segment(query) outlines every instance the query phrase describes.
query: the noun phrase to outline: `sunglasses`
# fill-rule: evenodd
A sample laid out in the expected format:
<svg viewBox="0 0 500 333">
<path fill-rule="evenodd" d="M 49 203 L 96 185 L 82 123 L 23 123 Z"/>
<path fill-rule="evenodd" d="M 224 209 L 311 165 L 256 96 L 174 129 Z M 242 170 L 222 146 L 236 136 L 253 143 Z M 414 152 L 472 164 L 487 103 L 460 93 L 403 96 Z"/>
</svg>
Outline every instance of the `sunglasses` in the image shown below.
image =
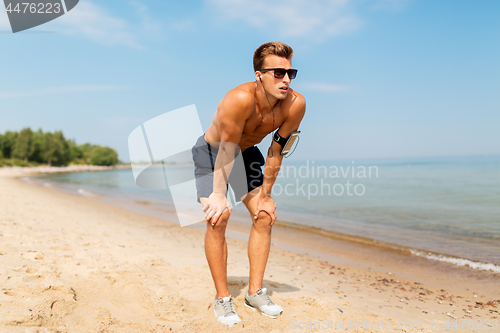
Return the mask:
<svg viewBox="0 0 500 333">
<path fill-rule="evenodd" d="M 284 78 L 285 74 L 288 74 L 290 80 L 295 79 L 296 76 L 298 71 L 297 69 L 292 69 L 274 68 L 268 68 L 266 69 L 261 69 L 260 72 L 264 73 L 268 71 L 274 71 L 274 76 L 276 79 L 280 79 Z"/>
</svg>

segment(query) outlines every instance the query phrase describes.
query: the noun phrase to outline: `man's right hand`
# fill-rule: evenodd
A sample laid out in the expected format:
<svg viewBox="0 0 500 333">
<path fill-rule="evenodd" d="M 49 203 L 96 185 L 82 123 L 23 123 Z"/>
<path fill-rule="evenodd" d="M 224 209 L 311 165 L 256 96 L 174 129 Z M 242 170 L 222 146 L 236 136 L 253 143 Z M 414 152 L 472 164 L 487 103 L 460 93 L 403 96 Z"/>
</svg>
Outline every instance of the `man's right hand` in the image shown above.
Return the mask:
<svg viewBox="0 0 500 333">
<path fill-rule="evenodd" d="M 229 202 L 224 194 L 212 193 L 209 197 L 207 203 L 203 208 L 203 212 L 205 212 L 205 216 L 207 223 L 210 222 L 212 226 L 215 226 L 223 212 L 228 209 L 230 215 L 232 210 Z"/>
</svg>

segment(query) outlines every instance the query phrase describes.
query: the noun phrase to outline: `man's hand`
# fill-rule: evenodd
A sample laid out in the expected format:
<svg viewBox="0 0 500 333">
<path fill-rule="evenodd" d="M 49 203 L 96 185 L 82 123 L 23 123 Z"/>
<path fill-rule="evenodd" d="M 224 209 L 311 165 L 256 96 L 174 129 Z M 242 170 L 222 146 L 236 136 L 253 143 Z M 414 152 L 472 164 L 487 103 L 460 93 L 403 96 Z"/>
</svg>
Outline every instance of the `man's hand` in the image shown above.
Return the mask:
<svg viewBox="0 0 500 333">
<path fill-rule="evenodd" d="M 210 222 L 212 226 L 215 226 L 223 212 L 228 209 L 230 215 L 232 210 L 229 202 L 224 194 L 220 194 L 212 193 L 209 197 L 207 203 L 203 208 L 203 212 L 205 212 L 205 216 L 207 223 Z"/>
<path fill-rule="evenodd" d="M 259 194 L 258 199 L 257 208 L 254 214 L 254 219 L 257 219 L 258 217 L 259 212 L 263 211 L 269 215 L 271 219 L 271 224 L 272 226 L 277 218 L 276 209 L 276 204 L 272 197 L 267 195 L 263 195 Z"/>
</svg>

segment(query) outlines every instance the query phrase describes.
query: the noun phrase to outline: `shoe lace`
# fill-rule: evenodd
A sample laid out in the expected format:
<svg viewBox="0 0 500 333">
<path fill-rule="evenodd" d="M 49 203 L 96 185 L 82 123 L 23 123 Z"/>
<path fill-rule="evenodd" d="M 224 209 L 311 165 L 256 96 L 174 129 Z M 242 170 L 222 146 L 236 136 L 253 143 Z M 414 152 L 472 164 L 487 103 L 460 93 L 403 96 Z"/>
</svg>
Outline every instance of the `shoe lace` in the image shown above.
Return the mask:
<svg viewBox="0 0 500 333">
<path fill-rule="evenodd" d="M 272 301 L 267 293 L 264 293 L 262 289 L 258 289 L 257 292 L 257 294 L 261 296 L 267 302 L 269 306 L 275 305 L 276 304 Z"/>
<path fill-rule="evenodd" d="M 225 315 L 223 316 L 227 316 L 232 314 L 236 315 L 236 313 L 234 309 L 233 299 L 231 297 L 228 302 L 224 302 L 222 298 L 219 298 L 218 300 L 219 304 L 221 304 L 224 310 Z"/>
</svg>

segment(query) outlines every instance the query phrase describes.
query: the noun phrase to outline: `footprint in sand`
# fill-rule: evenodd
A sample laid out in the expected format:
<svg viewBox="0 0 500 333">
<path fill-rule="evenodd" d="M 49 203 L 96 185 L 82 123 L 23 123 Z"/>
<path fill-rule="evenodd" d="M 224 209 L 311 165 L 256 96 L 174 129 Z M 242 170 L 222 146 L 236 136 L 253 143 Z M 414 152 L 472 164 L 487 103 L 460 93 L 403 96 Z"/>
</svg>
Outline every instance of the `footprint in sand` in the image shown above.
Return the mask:
<svg viewBox="0 0 500 333">
<path fill-rule="evenodd" d="M 40 252 L 32 250 L 30 250 L 26 253 L 22 254 L 25 258 L 32 260 L 43 260 L 44 258 L 44 254 Z"/>
<path fill-rule="evenodd" d="M 0 318 L 0 324 L 15 325 L 40 326 L 45 319 L 50 317 L 50 322 L 57 324 L 63 324 L 62 318 L 72 313 L 77 301 L 77 296 L 74 288 L 63 286 L 52 286 L 29 285 L 25 286 L 17 286 L 4 292 L 4 294 L 12 297 L 9 299 L 4 299 L 3 303 L 10 308 L 18 308 L 20 311 L 14 311 Z"/>
</svg>

